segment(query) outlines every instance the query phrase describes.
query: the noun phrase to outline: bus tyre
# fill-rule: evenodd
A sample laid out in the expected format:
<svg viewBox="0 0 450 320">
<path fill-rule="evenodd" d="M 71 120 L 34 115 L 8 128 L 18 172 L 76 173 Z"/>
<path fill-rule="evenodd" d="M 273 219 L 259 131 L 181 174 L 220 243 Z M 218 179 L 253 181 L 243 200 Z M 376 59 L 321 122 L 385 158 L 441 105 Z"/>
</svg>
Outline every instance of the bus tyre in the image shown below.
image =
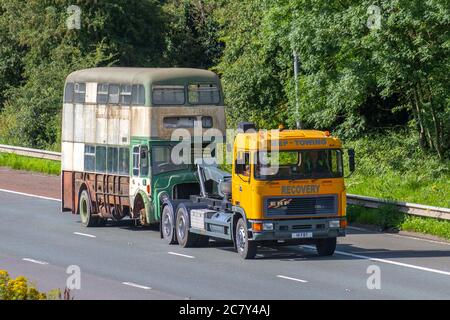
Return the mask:
<svg viewBox="0 0 450 320">
<path fill-rule="evenodd" d="M 257 243 L 252 241 L 248 241 L 248 229 L 244 219 L 240 218 L 236 226 L 235 237 L 235 243 L 237 250 L 238 254 L 244 259 L 252 259 L 255 257 L 257 250 Z"/>
<path fill-rule="evenodd" d="M 316 242 L 316 248 L 319 256 L 330 256 L 334 254 L 336 248 L 337 240 L 337 239 L 338 238 L 334 237 L 332 238 L 318 239 Z"/>
<path fill-rule="evenodd" d="M 164 240 L 169 244 L 176 244 L 177 242 L 175 230 L 174 217 L 172 206 L 166 205 L 163 208 L 161 220 L 162 235 Z"/>
<path fill-rule="evenodd" d="M 93 217 L 91 212 L 90 199 L 87 190 L 83 190 L 79 198 L 79 211 L 82 224 L 86 227 L 92 227 L 96 225 L 97 225 L 97 218 Z"/>
<path fill-rule="evenodd" d="M 183 204 L 177 209 L 176 222 L 176 235 L 179 245 L 185 248 L 189 247 L 193 247 L 197 244 L 198 236 L 188 230 L 190 229 L 189 214 L 187 209 Z"/>
</svg>

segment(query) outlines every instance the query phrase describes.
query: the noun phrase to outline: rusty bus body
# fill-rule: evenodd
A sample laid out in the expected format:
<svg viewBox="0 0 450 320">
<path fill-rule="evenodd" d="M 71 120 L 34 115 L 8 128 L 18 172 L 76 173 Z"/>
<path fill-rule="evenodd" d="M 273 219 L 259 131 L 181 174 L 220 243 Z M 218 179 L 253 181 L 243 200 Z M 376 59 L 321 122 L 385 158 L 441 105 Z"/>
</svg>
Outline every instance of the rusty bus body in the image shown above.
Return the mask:
<svg viewBox="0 0 450 320">
<path fill-rule="evenodd" d="M 88 226 L 103 224 L 107 219 L 119 220 L 127 216 L 139 220 L 144 224 L 157 223 L 160 218 L 160 207 L 165 198 L 185 198 L 198 193 L 198 185 L 194 166 L 172 166 L 167 155 L 173 146 L 171 139 L 174 130 L 182 128 L 188 131 L 193 138 L 212 128 L 225 132 L 225 116 L 223 96 L 219 77 L 211 71 L 181 68 L 94 68 L 75 72 L 67 77 L 64 98 L 62 128 L 62 210 L 81 215 L 82 223 Z"/>
</svg>

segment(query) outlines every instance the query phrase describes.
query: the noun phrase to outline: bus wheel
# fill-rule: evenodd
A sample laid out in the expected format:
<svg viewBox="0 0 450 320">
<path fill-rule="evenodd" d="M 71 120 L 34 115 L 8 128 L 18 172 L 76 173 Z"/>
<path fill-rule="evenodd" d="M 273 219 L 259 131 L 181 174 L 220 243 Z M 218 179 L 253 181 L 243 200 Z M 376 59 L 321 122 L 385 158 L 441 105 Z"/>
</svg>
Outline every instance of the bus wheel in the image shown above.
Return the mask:
<svg viewBox="0 0 450 320">
<path fill-rule="evenodd" d="M 238 254 L 244 259 L 253 259 L 257 252 L 257 243 L 248 240 L 248 231 L 247 226 L 244 219 L 240 218 L 236 226 L 235 242 Z"/>
<path fill-rule="evenodd" d="M 93 217 L 91 212 L 89 195 L 87 191 L 88 190 L 83 190 L 80 196 L 79 201 L 79 211 L 82 224 L 86 227 L 92 227 L 96 225 L 97 223 L 97 218 Z"/>
<path fill-rule="evenodd" d="M 334 254 L 336 247 L 337 241 L 336 236 L 332 238 L 318 239 L 316 242 L 316 248 L 319 255 L 320 256 L 330 256 Z"/>
<path fill-rule="evenodd" d="M 177 209 L 176 226 L 176 234 L 179 245 L 183 247 L 192 247 L 196 244 L 198 237 L 197 235 L 190 232 L 189 229 L 189 217 L 187 208 L 183 204 Z"/>
<path fill-rule="evenodd" d="M 168 205 L 166 205 L 163 209 L 161 220 L 162 221 L 161 225 L 163 238 L 168 244 L 176 244 L 177 242 L 175 231 L 174 221 L 174 216 L 172 207 Z"/>
</svg>

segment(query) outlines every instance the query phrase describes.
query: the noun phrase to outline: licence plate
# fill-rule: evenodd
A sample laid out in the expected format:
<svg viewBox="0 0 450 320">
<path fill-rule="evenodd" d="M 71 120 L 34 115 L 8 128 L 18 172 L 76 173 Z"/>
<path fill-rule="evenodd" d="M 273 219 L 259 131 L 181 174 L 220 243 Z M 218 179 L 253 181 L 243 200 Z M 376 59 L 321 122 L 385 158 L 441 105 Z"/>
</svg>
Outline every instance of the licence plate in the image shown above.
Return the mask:
<svg viewBox="0 0 450 320">
<path fill-rule="evenodd" d="M 296 239 L 303 238 L 311 238 L 313 237 L 313 233 L 311 232 L 302 232 L 298 233 L 294 233 L 292 234 L 292 238 Z"/>
</svg>

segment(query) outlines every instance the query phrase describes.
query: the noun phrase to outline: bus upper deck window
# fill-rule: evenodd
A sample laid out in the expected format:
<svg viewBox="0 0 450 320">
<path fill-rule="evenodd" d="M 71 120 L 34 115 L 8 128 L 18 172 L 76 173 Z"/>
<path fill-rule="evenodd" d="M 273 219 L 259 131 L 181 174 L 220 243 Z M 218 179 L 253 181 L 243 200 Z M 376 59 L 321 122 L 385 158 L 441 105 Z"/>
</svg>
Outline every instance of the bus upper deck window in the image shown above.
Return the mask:
<svg viewBox="0 0 450 320">
<path fill-rule="evenodd" d="M 189 86 L 189 104 L 197 104 L 212 105 L 220 103 L 220 94 L 219 90 L 217 86 L 213 84 L 194 84 Z"/>
<path fill-rule="evenodd" d="M 108 95 L 109 93 L 108 84 L 98 84 L 97 93 L 97 103 L 100 104 L 107 104 L 108 102 Z"/>
<path fill-rule="evenodd" d="M 115 84 L 110 84 L 109 87 L 109 104 L 117 104 L 119 103 L 120 91 L 120 86 Z"/>
<path fill-rule="evenodd" d="M 77 103 L 83 103 L 85 102 L 86 90 L 86 84 L 84 83 L 75 83 L 74 86 L 74 102 Z"/>
<path fill-rule="evenodd" d="M 130 85 L 123 85 L 121 86 L 120 95 L 120 104 L 125 105 L 130 105 L 132 100 L 132 86 Z"/>
<path fill-rule="evenodd" d="M 65 89 L 64 98 L 64 102 L 67 103 L 73 103 L 74 97 L 74 83 L 67 83 Z"/>
<path fill-rule="evenodd" d="M 132 105 L 145 105 L 145 89 L 143 85 L 133 85 L 132 88 Z"/>
<path fill-rule="evenodd" d="M 153 86 L 152 99 L 154 105 L 181 105 L 185 104 L 185 90 L 184 86 L 173 86 L 166 85 L 162 86 Z"/>
</svg>

